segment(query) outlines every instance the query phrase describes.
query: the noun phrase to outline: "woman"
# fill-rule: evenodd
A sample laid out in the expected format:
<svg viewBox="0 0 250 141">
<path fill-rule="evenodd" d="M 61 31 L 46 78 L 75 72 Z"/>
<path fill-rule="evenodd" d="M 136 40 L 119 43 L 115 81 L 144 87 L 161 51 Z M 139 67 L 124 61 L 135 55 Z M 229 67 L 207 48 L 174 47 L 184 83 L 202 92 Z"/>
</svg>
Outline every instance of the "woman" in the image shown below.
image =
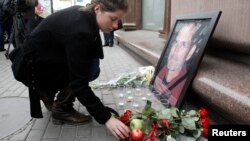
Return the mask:
<svg viewBox="0 0 250 141">
<path fill-rule="evenodd" d="M 46 18 L 36 27 L 25 41 L 22 47 L 16 49 L 11 53 L 10 58 L 13 62 L 12 67 L 15 78 L 29 87 L 29 93 L 31 105 L 31 116 L 37 118 L 41 118 L 42 116 L 40 105 L 40 99 L 42 99 L 48 109 L 52 111 L 52 116 L 54 123 L 83 124 L 92 120 L 90 116 L 79 113 L 73 108 L 73 104 L 75 97 L 85 106 L 90 114 L 101 124 L 105 124 L 106 126 L 117 139 L 126 139 L 129 135 L 129 128 L 117 119 L 112 116 L 108 107 L 105 107 L 98 97 L 93 92 L 89 86 L 89 82 L 98 77 L 100 71 L 99 66 L 99 60 L 104 58 L 99 30 L 105 32 L 109 32 L 118 27 L 118 22 L 128 10 L 128 5 L 127 0 L 92 0 L 91 4 L 84 8 L 83 7 L 75 6 L 62 10 L 51 15 Z M 54 94 L 59 91 L 56 101 L 53 102 Z"/>
</svg>

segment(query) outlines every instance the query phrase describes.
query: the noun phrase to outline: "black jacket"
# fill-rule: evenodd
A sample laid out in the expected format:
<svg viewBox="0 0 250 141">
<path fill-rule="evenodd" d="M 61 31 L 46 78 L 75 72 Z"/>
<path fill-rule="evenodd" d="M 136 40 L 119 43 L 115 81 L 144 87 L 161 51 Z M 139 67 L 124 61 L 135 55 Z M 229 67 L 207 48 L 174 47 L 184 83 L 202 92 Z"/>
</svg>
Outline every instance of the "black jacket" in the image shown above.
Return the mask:
<svg viewBox="0 0 250 141">
<path fill-rule="evenodd" d="M 88 72 L 90 59 L 98 58 L 103 59 L 104 56 L 99 32 L 99 28 L 96 22 L 95 14 L 85 11 L 79 11 L 80 6 L 74 6 L 55 13 L 44 19 L 33 31 L 24 43 L 22 49 L 24 61 L 29 59 L 26 59 L 32 57 L 36 81 L 36 86 L 43 89 L 54 91 L 61 90 L 69 85 L 80 102 L 86 107 L 89 112 L 99 123 L 103 124 L 110 118 L 111 114 L 108 109 L 104 106 L 100 100 L 93 92 L 89 86 L 89 79 Z M 14 62 L 12 66 L 13 69 Z"/>
</svg>

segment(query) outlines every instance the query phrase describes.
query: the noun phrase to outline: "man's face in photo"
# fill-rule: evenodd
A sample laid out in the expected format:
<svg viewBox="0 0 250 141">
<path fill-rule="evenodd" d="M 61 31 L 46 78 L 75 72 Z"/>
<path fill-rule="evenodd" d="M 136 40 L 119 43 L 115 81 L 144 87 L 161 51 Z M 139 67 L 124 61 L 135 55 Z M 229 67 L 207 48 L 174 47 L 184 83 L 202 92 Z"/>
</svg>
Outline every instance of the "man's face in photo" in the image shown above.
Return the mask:
<svg viewBox="0 0 250 141">
<path fill-rule="evenodd" d="M 169 70 L 175 71 L 176 70 L 180 70 L 184 64 L 192 47 L 191 46 L 192 42 L 192 38 L 195 32 L 195 24 L 193 23 L 185 25 L 180 29 L 180 30 L 177 36 L 175 41 L 172 45 L 171 50 L 168 57 L 168 62 L 167 66 Z"/>
</svg>

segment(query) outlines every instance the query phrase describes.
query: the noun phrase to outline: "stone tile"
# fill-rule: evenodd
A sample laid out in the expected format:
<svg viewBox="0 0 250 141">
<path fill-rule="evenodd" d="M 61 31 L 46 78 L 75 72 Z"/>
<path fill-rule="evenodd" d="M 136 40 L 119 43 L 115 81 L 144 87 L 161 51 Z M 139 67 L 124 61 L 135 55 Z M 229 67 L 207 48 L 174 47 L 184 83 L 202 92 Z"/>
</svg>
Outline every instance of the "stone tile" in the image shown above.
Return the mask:
<svg viewBox="0 0 250 141">
<path fill-rule="evenodd" d="M 7 91 L 7 88 L 6 87 L 2 87 L 1 89 L 0 87 L 0 96 L 4 95 L 2 94 L 6 92 L 4 91 Z M 1 84 L 0 83 L 0 85 L 1 85 Z"/>
<path fill-rule="evenodd" d="M 44 132 L 44 130 L 31 130 L 27 137 L 28 138 L 24 141 L 41 141 L 42 140 L 42 136 Z"/>
<path fill-rule="evenodd" d="M 74 140 L 76 136 L 76 128 L 62 128 L 61 134 L 59 140 L 60 141 L 74 141 Z"/>
<path fill-rule="evenodd" d="M 44 115 L 43 114 L 44 117 L 40 119 L 36 119 L 36 120 L 33 127 L 31 128 L 34 129 L 38 129 L 43 130 L 41 129 L 46 129 L 47 126 L 49 121 L 49 117 L 47 117 Z"/>
<path fill-rule="evenodd" d="M 93 127 L 95 127 L 104 126 L 100 124 L 93 118 L 91 125 Z"/>
<path fill-rule="evenodd" d="M 98 127 L 92 128 L 92 140 L 95 141 L 107 141 L 107 136 L 106 129 L 103 125 L 102 127 Z"/>
<path fill-rule="evenodd" d="M 97 90 L 94 91 L 94 92 L 96 96 L 100 98 L 101 100 L 102 98 L 102 96 L 101 91 Z"/>
<path fill-rule="evenodd" d="M 17 93 L 13 92 L 15 91 L 10 91 L 8 90 L 6 91 L 0 96 L 4 97 L 17 96 L 18 96 Z"/>
<path fill-rule="evenodd" d="M 113 135 L 109 135 L 108 137 L 108 141 L 117 141 L 117 140 Z"/>
<path fill-rule="evenodd" d="M 60 136 L 61 131 L 62 127 L 59 125 L 54 125 L 51 120 L 50 121 L 47 127 L 44 135 L 43 138 L 48 139 L 46 138 L 58 139 Z"/>
<path fill-rule="evenodd" d="M 15 90 L 15 94 L 16 93 L 20 94 L 17 96 L 20 96 L 27 88 L 19 85 L 19 87 Z"/>
<path fill-rule="evenodd" d="M 114 95 L 103 95 L 103 100 L 105 104 L 114 104 L 115 102 L 113 96 Z"/>
<path fill-rule="evenodd" d="M 63 123 L 62 128 L 72 128 L 76 129 L 77 126 L 76 125 L 64 124 Z"/>
<path fill-rule="evenodd" d="M 88 125 L 82 125 L 77 127 L 77 131 L 76 136 L 78 137 L 82 137 L 86 138 L 91 136 L 91 124 L 86 124 Z"/>
<path fill-rule="evenodd" d="M 89 137 L 76 137 L 75 141 L 91 141 L 91 138 Z"/>
<path fill-rule="evenodd" d="M 58 141 L 58 139 L 45 139 L 47 138 L 44 139 L 43 137 L 42 141 Z"/>
<path fill-rule="evenodd" d="M 18 89 L 19 86 L 20 88 L 20 85 L 16 84 L 15 84 L 11 85 L 12 86 L 8 89 L 11 91 L 14 91 Z"/>
<path fill-rule="evenodd" d="M 111 94 L 111 90 L 107 89 L 102 89 L 101 91 L 103 95 L 106 95 Z"/>
<path fill-rule="evenodd" d="M 21 93 L 22 94 L 18 96 L 22 97 L 29 97 L 28 88 L 27 88 Z"/>
<path fill-rule="evenodd" d="M 25 129 L 21 131 L 16 133 L 11 137 L 10 136 L 9 140 L 17 141 L 15 140 L 25 140 L 28 134 L 31 130 L 33 125 L 30 123 Z"/>
</svg>

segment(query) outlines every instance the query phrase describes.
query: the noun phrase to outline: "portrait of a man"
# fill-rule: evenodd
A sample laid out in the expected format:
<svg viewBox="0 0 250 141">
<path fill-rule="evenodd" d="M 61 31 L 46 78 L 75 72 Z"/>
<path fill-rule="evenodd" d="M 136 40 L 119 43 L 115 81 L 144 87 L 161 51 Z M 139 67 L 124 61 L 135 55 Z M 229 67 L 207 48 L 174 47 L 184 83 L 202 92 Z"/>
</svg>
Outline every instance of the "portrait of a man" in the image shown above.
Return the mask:
<svg viewBox="0 0 250 141">
<path fill-rule="evenodd" d="M 192 21 L 187 21 L 177 22 L 173 32 L 172 38 L 170 39 L 170 43 L 167 49 L 165 54 L 164 54 L 159 66 L 158 71 L 153 82 L 154 92 L 157 93 L 160 98 L 168 99 L 169 106 L 174 106 L 177 104 L 179 97 L 182 92 L 190 73 L 190 71 L 192 68 L 192 59 L 195 59 L 195 54 L 199 53 L 199 46 L 203 41 L 203 39 L 207 33 L 207 31 L 209 20 L 199 20 L 194 21 L 190 20 Z"/>
</svg>

